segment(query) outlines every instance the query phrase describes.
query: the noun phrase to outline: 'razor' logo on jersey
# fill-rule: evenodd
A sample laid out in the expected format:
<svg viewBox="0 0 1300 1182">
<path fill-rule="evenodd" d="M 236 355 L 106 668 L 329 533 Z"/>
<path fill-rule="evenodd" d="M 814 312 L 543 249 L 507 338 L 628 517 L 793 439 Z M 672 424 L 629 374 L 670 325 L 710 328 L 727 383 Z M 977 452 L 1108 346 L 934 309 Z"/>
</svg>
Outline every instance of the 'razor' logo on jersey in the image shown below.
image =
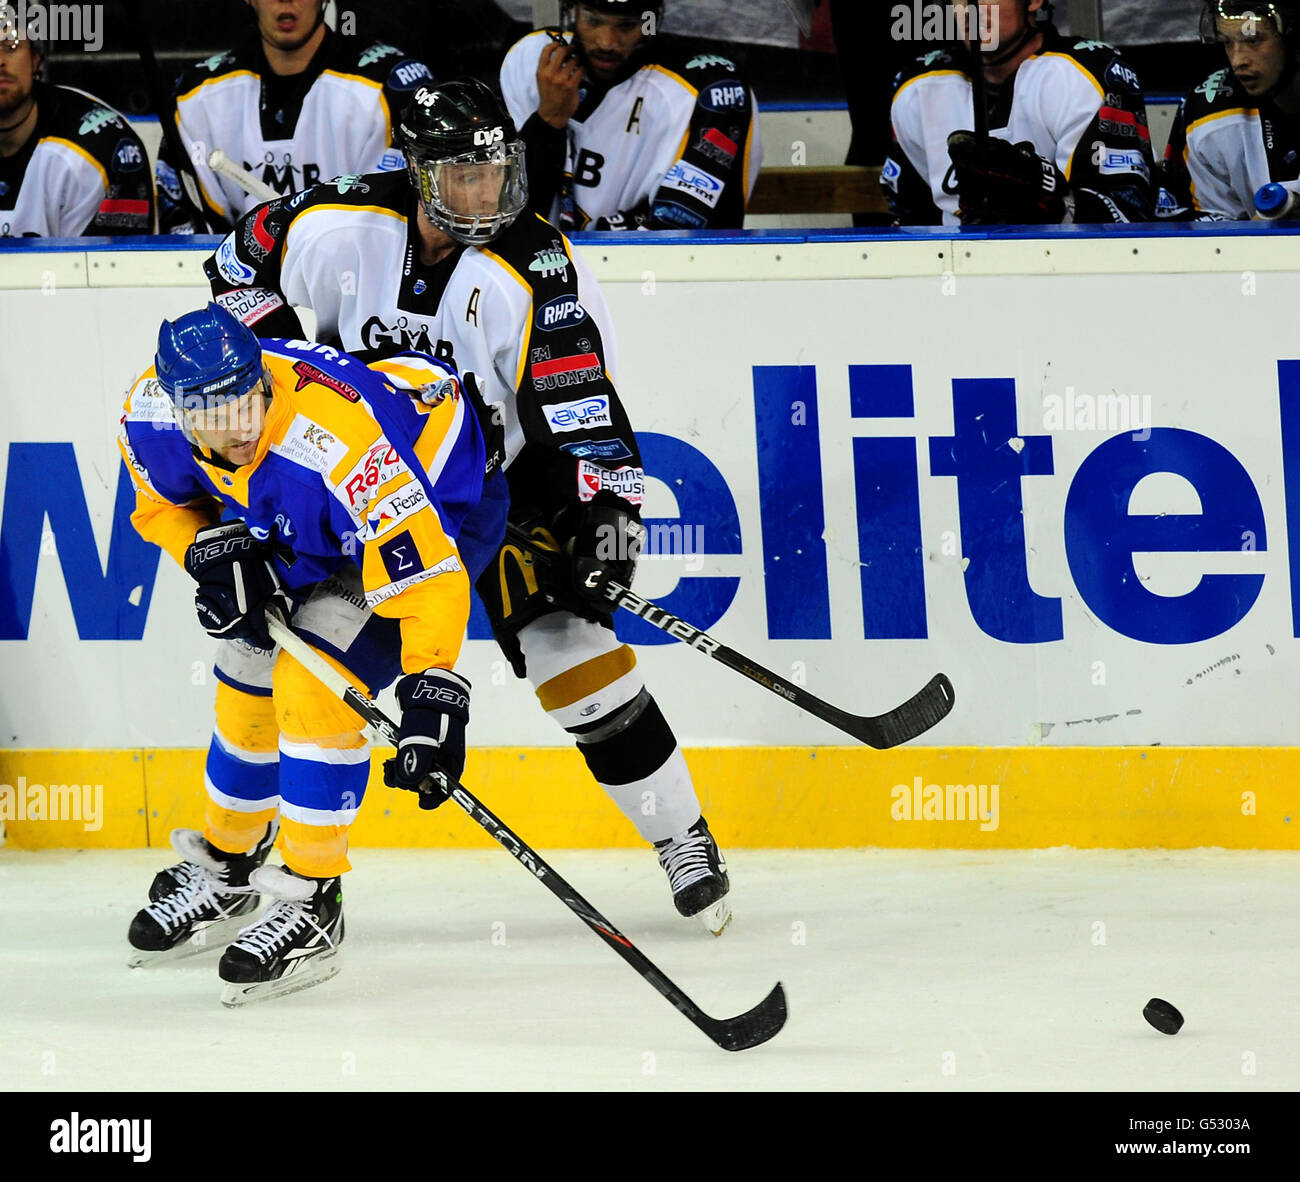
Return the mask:
<svg viewBox="0 0 1300 1182">
<path fill-rule="evenodd" d="M 333 390 L 354 404 L 359 401 L 361 396 L 358 391 L 341 380 L 304 361 L 298 361 L 293 364 L 293 372 L 298 375 L 298 380 L 294 388 L 296 393 L 309 384 L 319 384 Z"/>
<path fill-rule="evenodd" d="M 390 56 L 400 56 L 401 51 L 395 47 L 384 43 L 375 43 L 365 50 L 358 60 L 358 67 L 365 67 Z"/>
<path fill-rule="evenodd" d="M 735 72 L 735 65 L 729 60 L 720 56 L 706 53 L 695 57 L 686 63 L 686 69 L 705 68 L 711 66 L 718 66 L 731 72 Z"/>
<path fill-rule="evenodd" d="M 541 278 L 548 278 L 557 275 L 567 282 L 567 274 L 570 264 L 570 260 L 560 243 L 556 243 L 552 248 L 536 252 L 534 261 L 529 265 L 529 271 L 540 273 Z"/>
<path fill-rule="evenodd" d="M 81 135 L 87 135 L 96 133 L 107 127 L 121 124 L 120 117 L 113 111 L 105 107 L 96 107 L 86 114 L 77 131 Z"/>
<path fill-rule="evenodd" d="M 503 127 L 483 128 L 477 129 L 474 134 L 473 141 L 476 146 L 487 147 L 504 142 L 505 132 Z"/>
<path fill-rule="evenodd" d="M 543 412 L 554 433 L 564 433 L 600 427 L 608 428 L 612 427 L 609 398 L 605 396 L 595 396 L 590 398 L 562 404 L 544 405 Z"/>
<path fill-rule="evenodd" d="M 581 324 L 587 317 L 587 313 L 575 296 L 561 296 L 540 306 L 535 317 L 535 326 L 542 331 L 554 331 L 567 326 Z"/>
</svg>

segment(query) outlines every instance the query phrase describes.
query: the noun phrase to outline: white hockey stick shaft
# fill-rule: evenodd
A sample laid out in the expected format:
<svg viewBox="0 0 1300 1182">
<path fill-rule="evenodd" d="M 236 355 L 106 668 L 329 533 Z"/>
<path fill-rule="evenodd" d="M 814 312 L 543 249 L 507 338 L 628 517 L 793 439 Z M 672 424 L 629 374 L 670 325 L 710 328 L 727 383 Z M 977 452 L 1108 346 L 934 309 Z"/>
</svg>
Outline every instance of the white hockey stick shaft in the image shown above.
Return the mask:
<svg viewBox="0 0 1300 1182">
<path fill-rule="evenodd" d="M 231 180 L 249 194 L 257 198 L 260 203 L 277 199 L 284 196 L 239 166 L 220 149 L 216 149 L 209 155 L 208 164 L 213 171 Z"/>
</svg>

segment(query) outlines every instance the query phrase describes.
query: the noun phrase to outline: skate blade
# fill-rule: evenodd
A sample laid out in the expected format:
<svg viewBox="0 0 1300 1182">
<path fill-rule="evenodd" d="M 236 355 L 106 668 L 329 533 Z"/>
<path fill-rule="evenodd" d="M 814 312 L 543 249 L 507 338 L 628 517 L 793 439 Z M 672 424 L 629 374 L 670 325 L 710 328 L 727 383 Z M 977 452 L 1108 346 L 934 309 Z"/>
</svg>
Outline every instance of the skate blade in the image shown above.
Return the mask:
<svg viewBox="0 0 1300 1182">
<path fill-rule="evenodd" d="M 721 935 L 732 920 L 732 912 L 728 896 L 724 897 L 697 914 L 694 918 L 698 919 L 710 933 L 716 937 Z"/>
<path fill-rule="evenodd" d="M 341 967 L 336 949 L 312 957 L 311 967 L 268 982 L 226 983 L 221 996 L 221 1004 L 228 1008 L 239 1008 L 249 1004 L 276 999 L 322 984 L 337 975 Z"/>
<path fill-rule="evenodd" d="M 127 961 L 127 968 L 153 967 L 165 963 L 172 963 L 211 951 L 221 950 L 234 939 L 237 933 L 250 922 L 251 912 L 239 916 L 215 922 L 195 932 L 185 941 L 170 949 L 159 951 L 150 951 L 133 949 Z"/>
</svg>

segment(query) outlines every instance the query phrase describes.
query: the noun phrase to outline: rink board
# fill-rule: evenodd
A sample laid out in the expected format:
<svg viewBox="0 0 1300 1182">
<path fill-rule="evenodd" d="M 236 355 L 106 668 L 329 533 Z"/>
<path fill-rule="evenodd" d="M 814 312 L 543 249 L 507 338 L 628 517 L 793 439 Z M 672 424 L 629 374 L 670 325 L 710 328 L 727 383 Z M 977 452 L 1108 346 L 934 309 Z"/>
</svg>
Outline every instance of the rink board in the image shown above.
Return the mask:
<svg viewBox="0 0 1300 1182">
<path fill-rule="evenodd" d="M 1169 848 L 1296 849 L 1300 748 L 913 748 L 879 752 L 844 747 L 687 749 L 686 756 L 711 828 L 725 848 L 1079 848 Z M 0 784 L 43 788 L 32 799 L 50 799 L 49 785 L 102 785 L 102 811 L 72 819 L 8 821 L 8 838 L 17 849 L 167 847 L 171 828 L 203 826 L 203 752 L 167 749 L 141 752 L 0 751 Z M 609 848 L 641 845 L 630 824 L 593 782 L 575 750 L 555 748 L 470 750 L 464 781 L 496 816 L 528 843 L 540 848 Z M 384 787 L 380 764 L 390 750 L 373 755 L 368 792 L 349 838 L 357 847 L 482 848 L 494 840 L 453 805 L 422 813 L 412 795 Z"/>
<path fill-rule="evenodd" d="M 1270 783 L 1293 786 L 1294 690 L 1300 675 L 1300 553 L 1288 541 L 1299 507 L 1300 404 L 1300 236 L 1268 226 L 1163 233 L 742 235 L 720 240 L 578 241 L 601 281 L 619 332 L 618 381 L 646 455 L 650 551 L 636 588 L 781 675 L 850 711 L 886 711 L 942 669 L 957 687 L 955 713 L 904 753 L 844 749 L 846 736 L 624 614 L 618 625 L 697 768 L 702 798 L 721 834 L 750 846 L 1295 846 L 1283 805 L 1266 809 Z M 189 579 L 132 534 L 129 491 L 113 444 L 123 391 L 150 359 L 158 322 L 202 303 L 201 248 L 160 242 L 150 249 L 49 249 L 45 242 L 0 252 L 0 324 L 24 347 L 0 351 L 0 663 L 0 793 L 18 783 L 115 783 L 103 830 L 72 833 L 78 822 L 9 821 L 15 844 L 145 844 L 195 805 L 212 710 L 211 643 L 194 625 Z M 536 843 L 602 847 L 636 840 L 522 684 L 511 677 L 476 608 L 460 667 L 474 683 L 472 783 Z M 916 781 L 1001 786 L 1000 824 L 894 819 L 890 792 Z M 392 845 L 478 841 L 461 817 L 428 817 L 387 800 L 358 821 L 356 842 Z"/>
</svg>

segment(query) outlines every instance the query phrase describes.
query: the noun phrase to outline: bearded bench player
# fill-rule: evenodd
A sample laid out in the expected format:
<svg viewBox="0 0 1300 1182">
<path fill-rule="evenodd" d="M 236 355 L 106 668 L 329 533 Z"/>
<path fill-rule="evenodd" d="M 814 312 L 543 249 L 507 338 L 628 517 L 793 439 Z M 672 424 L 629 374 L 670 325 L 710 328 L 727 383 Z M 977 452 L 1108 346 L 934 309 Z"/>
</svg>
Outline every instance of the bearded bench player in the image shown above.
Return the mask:
<svg viewBox="0 0 1300 1182">
<path fill-rule="evenodd" d="M 679 911 L 719 933 L 730 918 L 726 866 L 706 822 L 675 735 L 643 682 L 632 649 L 616 640 L 603 587 L 609 580 L 630 584 L 640 545 L 644 474 L 635 435 L 616 391 L 614 339 L 605 300 L 585 263 L 555 226 L 528 213 L 524 150 L 500 101 L 480 82 L 454 82 L 418 91 L 398 127 L 409 171 L 345 178 L 247 214 L 206 265 L 216 298 L 262 335 L 301 336 L 294 304 L 315 310 L 319 340 L 367 357 L 416 348 L 453 362 L 495 425 L 488 464 L 505 466 L 510 484 L 510 520 L 562 550 L 565 558 L 555 579 L 524 563 L 520 550 L 509 545 L 475 586 L 517 675 L 531 680 L 543 708 L 575 741 L 595 779 L 658 854 Z M 259 257 L 245 249 L 251 220 L 272 245 Z"/>
<path fill-rule="evenodd" d="M 230 51 L 197 63 L 182 74 L 176 89 L 176 122 L 180 141 L 191 160 L 199 183 L 199 197 L 209 221 L 223 233 L 257 201 L 207 165 L 210 153 L 217 148 L 278 192 L 290 194 L 339 175 L 402 167 L 401 154 L 391 149 L 393 124 L 416 87 L 433 81 L 428 66 L 389 44 L 365 43 L 335 33 L 323 21 L 327 0 L 246 0 L 257 26 Z M 179 165 L 164 139 L 156 170 L 162 233 L 196 233 L 191 210 L 182 197 Z"/>
<path fill-rule="evenodd" d="M 561 7 L 563 33 L 541 30 L 525 36 L 506 55 L 500 77 L 502 93 L 527 149 L 531 208 L 566 231 L 740 228 L 763 159 L 756 98 L 732 61 L 709 52 L 680 56 L 658 49 L 664 5 L 643 0 L 564 0 Z"/>
<path fill-rule="evenodd" d="M 82 90 L 49 84 L 40 78 L 45 56 L 44 45 L 27 36 L 13 7 L 0 4 L 0 238 L 150 234 L 155 228 L 154 192 L 144 145 L 121 114 Z"/>
<path fill-rule="evenodd" d="M 294 991 L 333 976 L 344 931 L 341 877 L 349 868 L 347 833 L 365 794 L 370 761 L 360 718 L 269 639 L 264 609 L 276 604 L 299 634 L 369 695 L 394 681 L 402 710 L 398 756 L 385 770 L 386 780 L 432 797 L 439 773 L 458 779 L 463 769 L 470 685 L 453 670 L 467 625 L 471 582 L 495 554 L 505 527 L 506 490 L 499 474 L 484 485 L 485 449 L 478 422 L 448 367 L 413 353 L 368 366 L 335 350 L 301 341 L 261 341 L 225 309 L 211 305 L 161 326 L 155 364 L 135 382 L 126 403 L 118 440 L 136 486 L 135 528 L 174 557 L 195 581 L 199 622 L 222 643 L 217 663 L 216 724 L 206 760 L 206 828 L 173 831 L 172 844 L 185 861 L 160 872 L 128 932 L 135 966 L 221 947 L 267 894 L 273 905 L 224 950 L 219 966 L 227 1005 Z M 279 828 L 285 866 L 263 865 Z"/>
<path fill-rule="evenodd" d="M 1207 0 L 1202 18 L 1202 37 L 1222 43 L 1229 66 L 1214 73 L 1184 98 L 1171 133 L 1164 163 L 1159 215 L 1177 220 L 1237 220 L 1255 217 L 1257 191 L 1272 182 L 1300 192 L 1300 24 L 1300 5 L 1292 0 Z"/>
</svg>

